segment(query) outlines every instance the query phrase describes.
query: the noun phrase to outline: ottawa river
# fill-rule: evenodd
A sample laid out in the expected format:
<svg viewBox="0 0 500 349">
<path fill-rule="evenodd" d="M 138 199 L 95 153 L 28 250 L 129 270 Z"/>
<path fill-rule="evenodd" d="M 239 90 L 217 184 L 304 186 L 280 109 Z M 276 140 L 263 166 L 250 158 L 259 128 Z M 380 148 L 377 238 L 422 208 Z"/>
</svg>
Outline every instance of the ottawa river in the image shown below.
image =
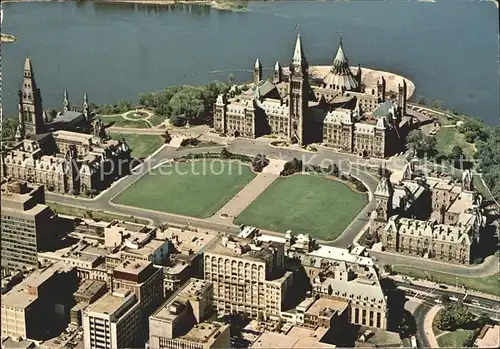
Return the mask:
<svg viewBox="0 0 500 349">
<path fill-rule="evenodd" d="M 366 67 L 391 72 L 408 77 L 417 87 L 413 99 L 419 96 L 441 100 L 445 106 L 454 108 L 463 113 L 477 116 L 492 124 L 498 124 L 498 12 L 493 2 L 458 0 L 432 3 L 401 1 L 300 2 L 249 2 L 248 11 L 242 12 L 219 11 L 203 5 L 175 5 L 169 6 L 82 2 L 16 3 L 5 3 L 2 32 L 17 36 L 17 42 L 2 45 L 2 102 L 5 116 L 15 116 L 17 105 L 16 90 L 21 82 L 24 56 L 28 54 L 32 59 L 38 84 L 41 89 L 45 107 L 60 108 L 65 87 L 73 103 L 82 104 L 82 93 L 86 90 L 92 103 L 114 103 L 121 99 L 137 100 L 137 93 L 154 91 L 171 85 L 188 84 L 203 84 L 213 80 L 227 81 L 232 72 L 238 81 L 248 80 L 256 57 L 260 58 L 264 68 L 272 68 L 277 59 L 285 66 L 290 63 L 295 37 L 295 27 L 299 22 L 306 55 L 311 66 L 329 64 L 340 40 L 337 32 L 342 32 L 345 50 L 352 66 L 359 64 Z"/>
</svg>

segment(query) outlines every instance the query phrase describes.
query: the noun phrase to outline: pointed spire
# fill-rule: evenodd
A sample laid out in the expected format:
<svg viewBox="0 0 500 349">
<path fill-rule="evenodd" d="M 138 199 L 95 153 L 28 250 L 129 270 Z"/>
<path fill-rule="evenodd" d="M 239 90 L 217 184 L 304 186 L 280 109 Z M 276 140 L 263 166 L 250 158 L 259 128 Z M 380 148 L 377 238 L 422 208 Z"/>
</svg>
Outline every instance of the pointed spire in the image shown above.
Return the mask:
<svg viewBox="0 0 500 349">
<path fill-rule="evenodd" d="M 390 180 L 385 176 L 382 176 L 378 185 L 374 193 L 375 196 L 391 197 L 393 190 Z"/>
<path fill-rule="evenodd" d="M 63 108 L 63 112 L 65 112 L 69 111 L 70 107 L 68 93 L 66 88 L 64 92 Z"/>
<path fill-rule="evenodd" d="M 25 60 L 24 69 L 26 71 L 28 71 L 32 72 L 33 70 L 30 58 L 27 56 Z"/>
<path fill-rule="evenodd" d="M 274 70 L 277 71 L 281 69 L 281 66 L 278 60 L 275 64 Z"/>
<path fill-rule="evenodd" d="M 15 140 L 17 141 L 21 141 L 23 137 L 21 129 L 21 127 L 19 124 L 16 129 L 15 136 Z"/>
<path fill-rule="evenodd" d="M 262 64 L 261 64 L 259 59 L 257 58 L 255 62 L 254 68 L 257 69 L 262 69 Z"/>
<path fill-rule="evenodd" d="M 88 97 L 86 92 L 84 92 L 84 97 L 83 95 L 84 103 L 84 104 L 88 104 Z"/>
<path fill-rule="evenodd" d="M 305 55 L 303 49 L 300 32 L 297 35 L 296 41 L 292 63 L 294 65 L 302 65 L 302 64 L 305 60 Z"/>
<path fill-rule="evenodd" d="M 334 60 L 333 64 L 336 65 L 340 66 L 341 65 L 347 65 L 348 63 L 348 61 L 343 49 L 342 38 L 340 40 L 340 45 L 339 45 L 337 53 L 334 59 Z"/>
</svg>

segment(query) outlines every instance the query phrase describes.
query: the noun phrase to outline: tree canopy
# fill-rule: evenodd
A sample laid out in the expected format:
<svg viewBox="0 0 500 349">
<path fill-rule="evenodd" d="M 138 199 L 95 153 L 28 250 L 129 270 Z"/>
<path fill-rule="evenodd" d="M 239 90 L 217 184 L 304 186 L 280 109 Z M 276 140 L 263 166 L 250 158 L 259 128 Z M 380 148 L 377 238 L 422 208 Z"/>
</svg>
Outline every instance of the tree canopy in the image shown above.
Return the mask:
<svg viewBox="0 0 500 349">
<path fill-rule="evenodd" d="M 10 118 L 5 118 L 2 120 L 1 135 L 2 140 L 13 140 L 15 136 L 16 131 L 18 124 L 18 120 L 17 118 L 9 117 Z"/>
<path fill-rule="evenodd" d="M 500 126 L 493 126 L 495 127 L 490 127 L 486 142 L 477 142 L 477 151 L 475 156 L 479 161 L 479 166 L 483 173 L 483 178 L 486 184 L 489 188 L 494 198 L 500 201 L 500 154 L 499 150 L 500 140 Z"/>
<path fill-rule="evenodd" d="M 469 311 L 467 306 L 460 302 L 451 303 L 438 313 L 435 319 L 435 323 L 437 327 L 441 330 L 447 331 L 456 329 L 460 328 L 474 320 L 475 316 Z"/>
<path fill-rule="evenodd" d="M 430 156 L 435 154 L 436 150 L 436 138 L 431 136 L 425 135 L 421 130 L 417 129 L 413 130 L 408 134 L 407 139 L 408 146 L 417 157 L 422 157 L 426 155 Z"/>
<path fill-rule="evenodd" d="M 156 114 L 169 117 L 173 119 L 183 116 L 192 123 L 210 122 L 212 116 L 213 106 L 218 95 L 229 91 L 229 85 L 221 82 L 213 82 L 207 85 L 197 86 L 177 86 L 169 87 L 157 92 L 142 94 L 139 97 L 139 104 L 155 109 Z"/>
</svg>

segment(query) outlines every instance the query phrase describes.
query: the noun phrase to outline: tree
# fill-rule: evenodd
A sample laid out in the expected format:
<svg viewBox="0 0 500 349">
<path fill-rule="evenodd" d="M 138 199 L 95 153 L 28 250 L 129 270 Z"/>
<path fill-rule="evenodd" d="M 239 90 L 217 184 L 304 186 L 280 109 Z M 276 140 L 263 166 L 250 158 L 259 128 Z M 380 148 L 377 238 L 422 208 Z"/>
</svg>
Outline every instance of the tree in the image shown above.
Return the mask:
<svg viewBox="0 0 500 349">
<path fill-rule="evenodd" d="M 423 96 L 419 96 L 417 100 L 417 103 L 424 106 L 427 104 L 426 101 L 425 97 Z"/>
<path fill-rule="evenodd" d="M 227 159 L 231 158 L 232 154 L 233 153 L 229 152 L 226 148 L 223 148 L 220 154 L 220 158 L 223 159 Z"/>
<path fill-rule="evenodd" d="M 455 168 L 463 168 L 463 161 L 467 159 L 466 158 L 463 151 L 461 147 L 457 145 L 454 145 L 448 157 L 449 160 Z"/>
<path fill-rule="evenodd" d="M 172 137 L 167 129 L 164 134 L 161 136 L 164 138 L 164 142 L 165 144 L 169 144 L 171 142 L 172 138 Z"/>
<path fill-rule="evenodd" d="M 500 144 L 500 126 L 489 127 L 487 132 L 488 136 L 485 142 L 477 142 L 477 151 L 474 157 L 478 160 L 482 173 L 483 180 L 490 190 L 494 198 L 500 201 L 500 152 L 498 152 L 498 144 Z"/>
<path fill-rule="evenodd" d="M 192 87 L 183 89 L 178 92 L 170 99 L 169 106 L 171 109 L 172 115 L 184 115 L 190 123 L 200 123 L 202 119 L 203 114 L 205 107 L 203 102 L 202 93 L 199 89 Z"/>
<path fill-rule="evenodd" d="M 467 324 L 473 321 L 475 317 L 468 309 L 464 304 L 460 302 L 450 303 L 442 310 L 438 313 L 435 319 L 436 326 L 441 330 L 447 331 L 462 327 Z"/>
<path fill-rule="evenodd" d="M 12 140 L 15 138 L 15 134 L 18 126 L 18 119 L 9 117 L 10 118 L 5 118 L 2 120 L 1 129 L 1 136 L 2 140 Z"/>
<path fill-rule="evenodd" d="M 269 163 L 269 161 L 264 154 L 257 154 L 252 161 L 253 170 L 256 172 L 262 172 L 263 168 L 265 168 Z"/>
<path fill-rule="evenodd" d="M 436 151 L 436 140 L 433 136 L 424 135 L 421 130 L 417 129 L 418 130 L 412 130 L 408 135 L 406 140 L 409 148 L 417 157 L 421 157 L 426 154 L 429 155 L 433 155 Z"/>
<path fill-rule="evenodd" d="M 47 110 L 47 114 L 53 119 L 57 116 L 57 111 L 55 109 L 51 108 Z"/>
<path fill-rule="evenodd" d="M 392 266 L 388 264 L 384 264 L 383 267 L 383 269 L 386 273 L 391 274 L 392 274 Z"/>
<path fill-rule="evenodd" d="M 431 107 L 434 109 L 441 109 L 441 101 L 437 100 L 438 99 L 433 99 L 431 103 Z"/>
<path fill-rule="evenodd" d="M 232 73 L 231 72 L 228 76 L 228 80 L 229 84 L 233 84 L 235 80 L 235 75 Z"/>
</svg>

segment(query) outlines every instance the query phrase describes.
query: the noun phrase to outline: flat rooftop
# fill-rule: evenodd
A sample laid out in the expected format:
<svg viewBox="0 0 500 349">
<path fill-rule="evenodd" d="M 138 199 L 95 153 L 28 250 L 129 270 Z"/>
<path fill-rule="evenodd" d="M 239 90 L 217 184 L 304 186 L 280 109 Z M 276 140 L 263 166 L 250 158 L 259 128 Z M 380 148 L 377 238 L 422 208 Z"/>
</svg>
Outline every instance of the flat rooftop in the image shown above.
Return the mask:
<svg viewBox="0 0 500 349">
<path fill-rule="evenodd" d="M 109 292 L 98 300 L 92 305 L 88 306 L 88 311 L 103 314 L 112 315 L 122 307 L 130 296 L 134 296 L 134 294 L 127 290 L 119 289 L 112 293 Z"/>
<path fill-rule="evenodd" d="M 24 285 L 19 284 L 11 290 L 5 294 L 1 295 L 1 301 L 2 305 L 24 309 L 31 305 L 31 304 L 37 300 L 37 297 L 33 295 L 29 295 Z"/>
<path fill-rule="evenodd" d="M 306 313 L 319 316 L 323 312 L 338 312 L 340 315 L 348 306 L 348 302 L 340 300 L 321 297 L 312 303 L 312 304 L 306 311 Z"/>
<path fill-rule="evenodd" d="M 273 348 L 335 348 L 335 345 L 320 342 L 321 339 L 325 334 L 327 330 L 322 328 L 314 330 L 293 326 L 287 334 L 271 332 L 265 332 L 260 335 L 250 347 L 253 348 L 266 348 L 264 349 Z"/>
<path fill-rule="evenodd" d="M 215 231 L 203 230 L 196 231 L 188 230 L 184 230 L 170 227 L 162 232 L 157 232 L 157 239 L 169 239 L 179 253 L 185 255 L 197 254 L 215 239 L 218 235 Z"/>
<path fill-rule="evenodd" d="M 73 132 L 63 130 L 60 130 L 53 132 L 52 135 L 55 140 L 63 140 L 74 141 L 84 143 L 90 143 L 90 142 L 93 137 L 92 135 L 83 133 Z M 65 112 L 68 113 L 73 113 L 71 112 Z"/>
<path fill-rule="evenodd" d="M 137 275 L 139 274 L 151 265 L 151 262 L 142 260 L 136 260 L 134 261 L 126 260 L 114 269 L 114 271 L 120 272 Z"/>
<path fill-rule="evenodd" d="M 179 338 L 180 339 L 187 340 L 192 342 L 203 343 L 213 343 L 221 332 L 231 325 L 226 324 L 211 322 L 203 322 L 193 326 L 187 333 Z"/>
<path fill-rule="evenodd" d="M 498 348 L 500 345 L 500 326 L 498 325 L 493 325 L 495 326 L 488 325 L 489 327 L 485 330 L 487 331 L 482 330 L 479 336 L 476 340 L 474 344 L 478 347 L 481 348 Z"/>
<path fill-rule="evenodd" d="M 255 245 L 252 240 L 231 236 L 223 237 L 225 236 L 218 236 L 214 243 L 209 246 L 206 251 L 208 253 L 239 258 L 261 262 L 267 262 L 271 257 L 271 253 L 270 248 L 277 247 L 283 244 L 273 241 L 262 241 L 260 246 Z M 224 243 L 225 239 L 228 239 L 227 244 Z"/>
<path fill-rule="evenodd" d="M 154 312 L 151 317 L 158 319 L 171 320 L 175 319 L 178 315 L 173 313 L 170 308 L 175 303 L 183 303 L 183 304 L 191 298 L 198 296 L 201 291 L 206 287 L 210 286 L 210 282 L 200 279 L 191 278 L 175 293 Z"/>
<path fill-rule="evenodd" d="M 75 298 L 76 296 L 90 299 L 91 298 L 104 287 L 106 286 L 106 282 L 97 280 L 92 280 L 88 279 L 83 282 L 78 289 L 74 294 Z"/>
</svg>

